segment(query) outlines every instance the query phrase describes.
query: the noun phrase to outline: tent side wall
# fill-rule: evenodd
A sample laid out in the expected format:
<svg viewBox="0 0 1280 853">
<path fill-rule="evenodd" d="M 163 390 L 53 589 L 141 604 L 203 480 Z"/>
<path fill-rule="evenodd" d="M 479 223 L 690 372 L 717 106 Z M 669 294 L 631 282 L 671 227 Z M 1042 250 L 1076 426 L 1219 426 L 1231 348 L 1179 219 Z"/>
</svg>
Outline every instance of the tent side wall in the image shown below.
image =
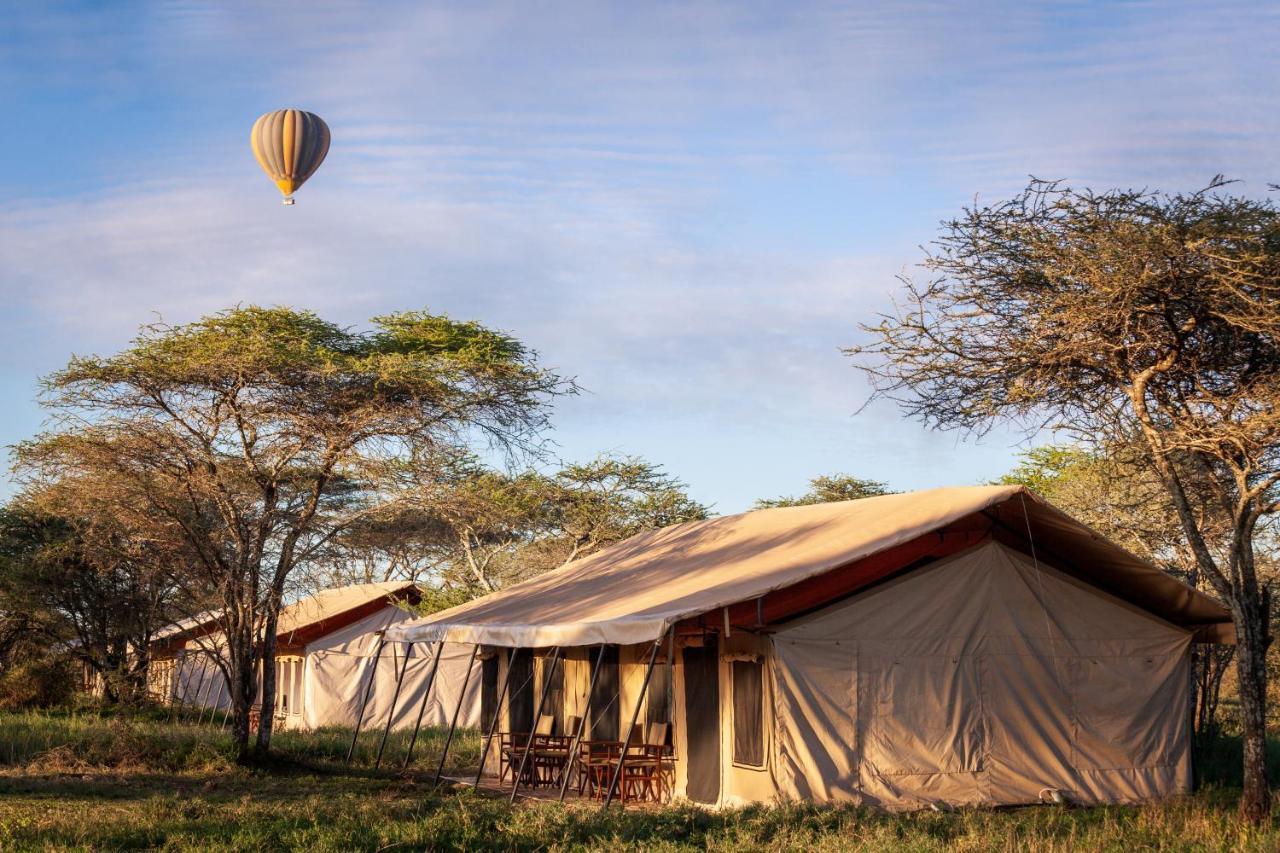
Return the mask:
<svg viewBox="0 0 1280 853">
<path fill-rule="evenodd" d="M 305 655 L 303 714 L 306 729 L 334 726 L 354 727 L 371 675 L 374 679 L 362 725 L 365 729 L 385 726 L 395 691 L 396 679 L 405 664 L 409 644 L 387 643 L 377 661 L 378 632 L 413 615 L 391 605 L 307 645 Z M 422 720 L 422 726 L 448 725 L 458 701 L 473 650 L 471 645 L 447 643 Z M 394 712 L 393 729 L 413 727 L 427 687 L 434 643 L 414 643 Z M 480 696 L 481 666 L 478 660 L 471 671 L 459 721 L 461 727 L 478 727 L 480 723 Z"/>
<path fill-rule="evenodd" d="M 774 638 L 774 778 L 783 797 L 824 801 L 863 801 L 890 808 L 916 808 L 931 802 L 1002 804 L 1036 802 L 1049 789 L 1060 789 L 1079 802 L 1139 802 L 1184 792 L 1190 787 L 1189 669 L 1191 633 L 1137 609 L 998 544 L 989 543 L 890 582 L 780 630 Z"/>
</svg>

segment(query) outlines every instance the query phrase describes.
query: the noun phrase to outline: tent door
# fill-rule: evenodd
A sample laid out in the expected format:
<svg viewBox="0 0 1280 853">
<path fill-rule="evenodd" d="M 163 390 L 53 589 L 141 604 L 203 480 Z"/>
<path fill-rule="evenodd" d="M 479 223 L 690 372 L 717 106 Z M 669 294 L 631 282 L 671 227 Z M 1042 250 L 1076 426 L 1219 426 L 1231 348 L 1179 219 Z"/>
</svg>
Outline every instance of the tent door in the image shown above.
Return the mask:
<svg viewBox="0 0 1280 853">
<path fill-rule="evenodd" d="M 682 650 L 682 661 L 684 673 L 684 693 L 688 754 L 686 795 L 695 802 L 714 805 L 720 798 L 720 775 L 719 660 L 717 645 L 712 642 L 703 647 L 689 647 Z"/>
<path fill-rule="evenodd" d="M 590 723 L 590 738 L 596 740 L 621 740 L 619 706 L 621 701 L 620 686 L 619 648 L 615 645 L 605 646 L 604 654 L 594 691 L 591 696 Z M 593 661 L 598 652 L 595 647 L 590 652 Z"/>
<path fill-rule="evenodd" d="M 508 723 L 510 732 L 528 733 L 533 730 L 534 695 L 533 672 L 530 650 L 525 649 L 510 649 L 508 653 L 508 665 L 511 669 L 508 702 Z"/>
</svg>

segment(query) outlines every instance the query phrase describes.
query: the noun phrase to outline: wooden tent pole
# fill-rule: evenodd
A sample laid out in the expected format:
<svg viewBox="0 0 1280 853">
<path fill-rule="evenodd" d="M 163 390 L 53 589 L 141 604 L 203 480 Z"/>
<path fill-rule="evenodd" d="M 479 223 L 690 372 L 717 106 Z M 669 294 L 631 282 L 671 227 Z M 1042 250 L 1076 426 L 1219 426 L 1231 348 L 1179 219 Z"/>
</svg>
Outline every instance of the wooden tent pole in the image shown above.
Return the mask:
<svg viewBox="0 0 1280 853">
<path fill-rule="evenodd" d="M 384 632 L 379 632 L 379 639 L 372 665 L 370 678 L 364 692 L 348 753 L 346 757 L 346 765 L 351 765 L 357 741 L 361 728 L 366 708 L 376 677 L 376 671 L 385 642 L 385 636 Z"/>
<path fill-rule="evenodd" d="M 486 734 L 473 787 L 478 788 L 483 774 L 484 767 L 490 747 L 500 719 L 503 703 L 506 698 L 511 680 L 514 660 L 519 648 L 513 647 L 508 655 L 506 671 L 502 686 L 501 691 L 496 699 L 493 716 Z"/>
<path fill-rule="evenodd" d="M 603 805 L 602 811 L 608 808 L 613 799 L 615 790 L 620 782 L 632 736 L 651 678 L 655 665 L 657 654 L 662 644 L 664 637 L 659 637 L 654 643 L 650 653 L 645 676 L 640 693 L 635 704 L 632 717 L 624 739 L 622 751 Z"/>
<path fill-rule="evenodd" d="M 564 770 L 558 801 L 563 802 L 574 765 L 578 758 L 578 753 L 590 710 L 592 698 L 607 646 L 602 643 L 590 675 L 586 701 L 571 746 L 566 766 Z"/>
<path fill-rule="evenodd" d="M 543 682 L 543 687 L 533 721 L 532 729 L 529 733 L 518 771 L 513 780 L 513 787 L 510 797 L 510 802 L 514 803 L 520 782 L 535 741 L 537 726 L 542 714 L 553 676 L 560 657 L 561 648 L 557 646 L 553 651 L 549 669 L 545 674 Z"/>
<path fill-rule="evenodd" d="M 414 749 L 426 707 L 428 703 L 445 642 L 439 639 L 436 643 L 435 653 L 430 671 L 428 675 L 424 689 L 424 694 L 416 720 L 412 736 L 408 746 L 403 766 L 406 770 L 410 765 Z"/>
<path fill-rule="evenodd" d="M 380 743 L 375 761 L 375 771 L 379 770 L 382 758 L 393 722 L 396 707 L 405 675 L 413 653 L 414 642 L 410 641 L 407 646 L 405 658 L 397 677 L 386 724 Z"/>
<path fill-rule="evenodd" d="M 433 784 L 438 784 L 440 779 L 456 728 L 461 709 L 466 697 L 466 691 L 470 677 L 480 647 L 477 642 L 473 647 L 473 652 L 469 658 L 468 665 L 460 691 L 460 695 L 451 720 L 450 726 L 434 778 Z"/>
</svg>

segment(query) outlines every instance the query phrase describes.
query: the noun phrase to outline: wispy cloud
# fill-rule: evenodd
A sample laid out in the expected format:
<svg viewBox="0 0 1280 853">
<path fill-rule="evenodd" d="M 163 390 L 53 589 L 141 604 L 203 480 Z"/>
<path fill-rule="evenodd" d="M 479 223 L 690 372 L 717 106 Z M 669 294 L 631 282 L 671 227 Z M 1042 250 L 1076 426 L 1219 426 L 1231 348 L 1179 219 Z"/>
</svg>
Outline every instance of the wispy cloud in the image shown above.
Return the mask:
<svg viewBox="0 0 1280 853">
<path fill-rule="evenodd" d="M 592 391 L 563 407 L 560 433 L 566 456 L 614 447 L 666 459 L 706 497 L 732 510 L 759 495 L 797 490 L 810 475 L 836 467 L 910 486 L 988 478 L 1010 455 L 1001 440 L 957 454 L 955 440 L 902 425 L 887 407 L 850 419 L 865 393 L 838 350 L 893 291 L 893 274 L 915 262 L 938 221 L 973 196 L 1011 193 L 1032 173 L 1084 183 L 1187 187 L 1223 170 L 1259 193 L 1279 174 L 1278 13 L 1264 4 L 801 3 L 597 4 L 227 4 L 192 2 L 18 10 L 0 44 L 0 102 L 24 132 L 0 142 L 0 285 L 10 304 L 7 388 L 19 387 L 75 351 L 116 349 L 154 312 L 179 321 L 238 302 L 301 304 L 353 324 L 382 311 L 423 305 L 512 330 Z M 287 104 L 317 110 L 331 122 L 335 141 L 328 163 L 286 211 L 249 158 L 245 136 L 256 113 Z M 33 417 L 20 416 L 8 430 L 29 429 Z"/>
</svg>

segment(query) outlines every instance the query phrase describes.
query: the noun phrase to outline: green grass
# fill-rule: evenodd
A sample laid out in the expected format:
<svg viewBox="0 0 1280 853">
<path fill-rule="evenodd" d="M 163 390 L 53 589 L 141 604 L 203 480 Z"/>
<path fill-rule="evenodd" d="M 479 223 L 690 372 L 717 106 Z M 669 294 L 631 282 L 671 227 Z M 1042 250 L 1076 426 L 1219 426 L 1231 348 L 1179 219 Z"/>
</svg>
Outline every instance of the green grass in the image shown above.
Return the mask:
<svg viewBox="0 0 1280 853">
<path fill-rule="evenodd" d="M 1042 807 L 890 815 L 852 807 L 829 808 L 807 805 L 763 806 L 715 812 L 686 807 L 612 809 L 603 815 L 595 805 L 517 804 L 471 792 L 435 789 L 427 782 L 442 736 L 431 730 L 410 773 L 398 772 L 405 736 L 392 735 L 398 749 L 387 748 L 397 770 L 375 773 L 371 766 L 380 732 L 363 737 L 353 770 L 344 767 L 349 732 L 285 733 L 278 737 L 279 759 L 269 770 L 234 767 L 229 738 L 212 728 L 169 724 L 164 715 L 117 717 L 88 712 L 0 714 L 0 849 L 69 849 L 412 850 L 416 849 L 829 850 L 1268 850 L 1280 849 L 1280 822 L 1255 830 L 1241 825 L 1235 817 L 1235 790 L 1215 784 L 1193 796 L 1156 806 L 1073 809 Z M 466 732 L 450 768 L 475 765 L 479 738 Z"/>
</svg>

